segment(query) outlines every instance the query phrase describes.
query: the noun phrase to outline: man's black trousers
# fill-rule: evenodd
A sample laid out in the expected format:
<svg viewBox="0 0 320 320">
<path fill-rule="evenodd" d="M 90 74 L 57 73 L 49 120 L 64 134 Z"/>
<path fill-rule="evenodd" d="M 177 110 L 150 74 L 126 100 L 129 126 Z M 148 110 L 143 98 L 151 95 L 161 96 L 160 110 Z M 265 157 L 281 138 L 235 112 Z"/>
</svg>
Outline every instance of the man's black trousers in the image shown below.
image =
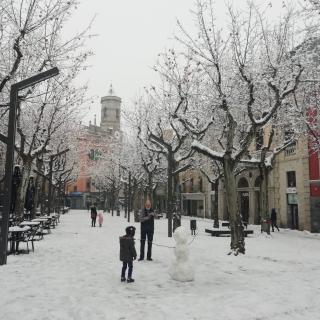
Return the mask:
<svg viewBox="0 0 320 320">
<path fill-rule="evenodd" d="M 146 229 L 141 228 L 141 236 L 140 255 L 140 259 L 144 259 L 145 246 L 146 238 L 148 242 L 147 247 L 147 259 L 150 259 L 152 254 L 152 245 L 154 230 Z"/>
</svg>

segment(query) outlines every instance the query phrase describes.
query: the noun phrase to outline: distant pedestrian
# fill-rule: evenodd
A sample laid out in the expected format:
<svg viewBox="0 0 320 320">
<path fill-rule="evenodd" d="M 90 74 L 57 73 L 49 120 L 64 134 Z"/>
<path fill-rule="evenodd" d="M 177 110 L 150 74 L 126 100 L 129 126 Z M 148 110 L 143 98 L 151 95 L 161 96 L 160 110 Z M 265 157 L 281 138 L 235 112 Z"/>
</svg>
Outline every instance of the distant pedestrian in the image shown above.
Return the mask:
<svg viewBox="0 0 320 320">
<path fill-rule="evenodd" d="M 278 231 L 280 231 L 277 225 L 277 213 L 275 209 L 276 208 L 272 208 L 271 213 L 271 222 L 272 232 L 274 232 L 274 227 L 276 227 Z"/>
<path fill-rule="evenodd" d="M 152 209 L 150 200 L 146 200 L 144 207 L 141 211 L 140 215 L 141 229 L 140 253 L 139 261 L 144 260 L 145 246 L 146 238 L 148 242 L 147 247 L 147 260 L 152 261 L 152 245 L 154 230 L 154 210 Z"/>
<path fill-rule="evenodd" d="M 120 237 L 120 260 L 123 264 L 121 274 L 121 282 L 127 281 L 129 283 L 134 282 L 134 279 L 132 278 L 133 266 L 133 260 L 135 260 L 137 256 L 137 254 L 135 248 L 134 239 L 135 231 L 135 227 L 131 226 L 130 226 L 126 228 L 126 235 Z M 127 267 L 128 269 L 128 275 L 126 280 L 126 277 L 125 277 Z"/>
<path fill-rule="evenodd" d="M 101 211 L 103 210 L 99 211 L 98 216 L 99 227 L 102 227 L 103 221 L 104 220 L 103 211 Z"/>
<path fill-rule="evenodd" d="M 88 202 L 87 200 L 86 205 L 88 212 L 89 212 L 91 206 L 91 202 L 89 200 Z"/>
<path fill-rule="evenodd" d="M 95 227 L 96 224 L 97 214 L 96 204 L 93 204 L 92 208 L 91 206 L 91 226 L 94 227 Z"/>
</svg>

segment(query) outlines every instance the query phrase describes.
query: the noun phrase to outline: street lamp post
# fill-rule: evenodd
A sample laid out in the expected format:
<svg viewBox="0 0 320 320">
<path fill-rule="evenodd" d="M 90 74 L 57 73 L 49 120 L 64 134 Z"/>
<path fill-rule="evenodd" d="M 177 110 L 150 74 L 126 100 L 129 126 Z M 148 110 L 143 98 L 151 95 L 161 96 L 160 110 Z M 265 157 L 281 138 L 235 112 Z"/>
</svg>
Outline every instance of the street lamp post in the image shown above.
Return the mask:
<svg viewBox="0 0 320 320">
<path fill-rule="evenodd" d="M 130 215 L 132 204 L 132 199 L 131 195 L 132 191 L 131 180 L 131 171 L 129 171 L 128 192 L 128 210 L 127 221 L 130 222 Z"/>
<path fill-rule="evenodd" d="M 12 186 L 12 177 L 14 158 L 14 151 L 16 128 L 16 116 L 18 101 L 18 93 L 22 90 L 41 82 L 53 77 L 59 74 L 59 71 L 57 67 L 51 69 L 14 84 L 11 86 L 10 97 L 10 101 L 9 118 L 7 136 L 6 140 L 7 148 L 6 153 L 5 176 L 4 189 L 5 199 L 4 206 L 1 219 L 0 234 L 0 265 L 3 265 L 7 263 L 7 250 L 8 232 L 10 208 L 12 195 L 11 196 Z"/>
</svg>

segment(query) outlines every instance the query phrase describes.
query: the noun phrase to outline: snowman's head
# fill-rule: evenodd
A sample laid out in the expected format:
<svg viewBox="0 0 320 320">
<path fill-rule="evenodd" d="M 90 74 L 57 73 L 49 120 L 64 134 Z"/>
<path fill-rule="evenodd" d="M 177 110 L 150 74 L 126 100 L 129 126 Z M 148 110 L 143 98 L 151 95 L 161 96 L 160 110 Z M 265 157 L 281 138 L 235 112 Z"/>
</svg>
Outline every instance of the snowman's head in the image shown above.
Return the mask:
<svg viewBox="0 0 320 320">
<path fill-rule="evenodd" d="M 184 227 L 180 226 L 181 227 L 176 228 L 173 235 L 175 240 L 177 243 L 178 244 L 183 244 L 187 243 L 188 238 L 187 235 L 186 231 Z"/>
</svg>

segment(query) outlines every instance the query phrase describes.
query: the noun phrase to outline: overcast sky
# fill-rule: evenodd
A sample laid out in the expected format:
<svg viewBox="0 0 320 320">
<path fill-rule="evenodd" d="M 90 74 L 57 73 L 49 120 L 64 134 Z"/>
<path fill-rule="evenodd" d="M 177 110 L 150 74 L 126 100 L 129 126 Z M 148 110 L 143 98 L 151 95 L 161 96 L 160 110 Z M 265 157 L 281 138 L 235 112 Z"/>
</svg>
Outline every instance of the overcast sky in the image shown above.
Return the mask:
<svg viewBox="0 0 320 320">
<path fill-rule="evenodd" d="M 150 68 L 155 64 L 158 53 L 167 48 L 171 48 L 173 44 L 172 40 L 174 32 L 177 28 L 176 23 L 177 17 L 189 31 L 194 27 L 194 18 L 190 11 L 194 8 L 194 0 L 80 0 L 80 5 L 74 16 L 68 25 L 68 32 L 80 31 L 88 24 L 92 17 L 96 16 L 91 32 L 99 35 L 89 41 L 88 46 L 94 51 L 95 55 L 89 61 L 91 68 L 79 76 L 82 82 L 88 81 L 89 87 L 89 95 L 95 97 L 93 105 L 88 104 L 88 115 L 83 122 L 88 122 L 97 113 L 98 124 L 100 117 L 100 98 L 108 93 L 111 81 L 116 94 L 122 98 L 124 104 L 131 104 L 134 99 L 142 90 L 143 86 L 156 82 L 157 74 Z M 265 4 L 271 2 L 274 10 L 281 7 L 282 0 L 256 0 Z M 218 10 L 221 11 L 221 15 L 225 12 L 224 5 L 225 0 L 216 0 Z M 233 0 L 237 5 L 245 0 Z"/>
</svg>

